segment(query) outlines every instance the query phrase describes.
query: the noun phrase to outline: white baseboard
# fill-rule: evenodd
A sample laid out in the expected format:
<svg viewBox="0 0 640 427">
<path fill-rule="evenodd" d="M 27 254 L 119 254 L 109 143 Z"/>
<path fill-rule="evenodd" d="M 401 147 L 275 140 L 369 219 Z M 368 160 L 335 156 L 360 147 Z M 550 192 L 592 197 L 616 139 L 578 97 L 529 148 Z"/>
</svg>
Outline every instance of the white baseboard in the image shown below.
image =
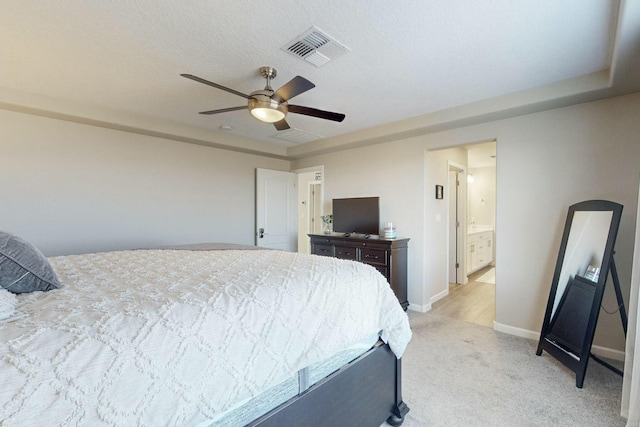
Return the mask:
<svg viewBox="0 0 640 427">
<path fill-rule="evenodd" d="M 497 331 L 533 340 L 538 341 L 540 337 L 540 333 L 511 326 L 499 323 L 494 321 L 493 329 Z M 624 361 L 625 357 L 625 353 L 622 351 L 594 345 L 593 344 L 592 349 L 593 354 L 601 357 L 619 361 Z"/>
<path fill-rule="evenodd" d="M 449 293 L 448 289 L 443 291 L 430 298 L 430 302 L 424 305 L 419 305 L 411 303 L 409 304 L 408 309 L 409 310 L 422 313 L 425 313 L 431 310 L 434 303 L 448 295 Z"/>
<path fill-rule="evenodd" d="M 600 357 L 606 358 L 619 361 L 625 361 L 625 351 L 616 350 L 600 346 L 592 345 L 592 353 Z"/>
<path fill-rule="evenodd" d="M 540 335 L 539 333 L 499 323 L 495 321 L 493 323 L 493 329 L 499 332 L 501 332 L 537 341 L 539 340 Z"/>
<path fill-rule="evenodd" d="M 443 298 L 447 296 L 449 293 L 449 292 L 448 288 L 444 290 L 430 298 L 430 302 L 429 305 L 431 305 Z"/>
<path fill-rule="evenodd" d="M 431 303 L 424 305 L 419 305 L 410 303 L 408 307 L 408 310 L 414 311 L 416 312 L 425 313 L 431 310 L 432 306 Z"/>
</svg>

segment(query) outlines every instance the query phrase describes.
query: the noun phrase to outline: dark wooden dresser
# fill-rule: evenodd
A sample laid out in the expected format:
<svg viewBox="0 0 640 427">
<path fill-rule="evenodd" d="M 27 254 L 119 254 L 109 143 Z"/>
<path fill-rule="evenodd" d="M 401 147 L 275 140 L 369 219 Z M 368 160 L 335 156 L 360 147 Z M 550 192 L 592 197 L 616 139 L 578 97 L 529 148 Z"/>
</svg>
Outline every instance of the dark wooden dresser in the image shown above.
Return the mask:
<svg viewBox="0 0 640 427">
<path fill-rule="evenodd" d="M 406 310 L 409 304 L 407 298 L 407 251 L 409 238 L 386 239 L 376 236 L 366 238 L 362 235 L 356 235 L 345 237 L 343 233 L 333 233 L 331 234 L 310 234 L 312 254 L 327 256 L 358 261 L 371 265 L 383 274 L 389 283 L 404 310 Z"/>
</svg>

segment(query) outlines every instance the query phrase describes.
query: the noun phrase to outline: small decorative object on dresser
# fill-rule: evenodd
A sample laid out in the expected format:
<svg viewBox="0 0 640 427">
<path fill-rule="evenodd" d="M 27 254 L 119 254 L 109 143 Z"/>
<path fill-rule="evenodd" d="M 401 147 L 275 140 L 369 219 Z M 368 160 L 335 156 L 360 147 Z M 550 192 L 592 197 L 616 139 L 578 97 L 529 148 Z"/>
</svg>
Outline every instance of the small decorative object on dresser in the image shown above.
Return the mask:
<svg viewBox="0 0 640 427">
<path fill-rule="evenodd" d="M 385 223 L 383 238 L 387 239 L 394 239 L 397 237 L 396 232 L 396 228 L 394 227 L 392 222 Z"/>
<path fill-rule="evenodd" d="M 332 222 L 333 224 L 333 215 L 322 215 L 321 218 L 323 222 L 323 233 L 326 234 L 331 234 L 332 231 L 331 226 Z"/>
<path fill-rule="evenodd" d="M 409 304 L 407 298 L 407 251 L 409 238 L 400 238 L 388 239 L 374 235 L 353 235 L 346 237 L 341 233 L 334 233 L 330 235 L 318 235 L 310 234 L 312 254 L 352 260 L 368 264 L 376 268 L 387 280 L 405 312 Z"/>
</svg>

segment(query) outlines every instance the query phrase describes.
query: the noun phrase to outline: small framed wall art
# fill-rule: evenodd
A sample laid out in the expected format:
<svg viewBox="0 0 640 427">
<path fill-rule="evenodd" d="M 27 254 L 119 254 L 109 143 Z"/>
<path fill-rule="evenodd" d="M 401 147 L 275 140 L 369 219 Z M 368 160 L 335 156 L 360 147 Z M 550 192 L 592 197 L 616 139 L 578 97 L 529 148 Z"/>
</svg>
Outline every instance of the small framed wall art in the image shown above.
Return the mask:
<svg viewBox="0 0 640 427">
<path fill-rule="evenodd" d="M 435 185 L 435 198 L 438 199 L 443 199 L 443 186 L 441 185 Z"/>
</svg>

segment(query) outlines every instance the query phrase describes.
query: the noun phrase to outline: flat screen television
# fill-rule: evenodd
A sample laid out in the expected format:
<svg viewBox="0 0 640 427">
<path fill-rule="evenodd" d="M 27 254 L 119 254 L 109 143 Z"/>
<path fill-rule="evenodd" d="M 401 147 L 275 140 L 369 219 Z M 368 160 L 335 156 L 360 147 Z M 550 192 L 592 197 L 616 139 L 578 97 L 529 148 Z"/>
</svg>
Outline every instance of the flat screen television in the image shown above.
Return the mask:
<svg viewBox="0 0 640 427">
<path fill-rule="evenodd" d="M 362 197 L 360 198 L 349 198 L 333 199 L 332 203 L 333 215 L 333 231 L 336 232 L 378 235 L 380 230 L 379 215 L 379 197 Z"/>
</svg>

